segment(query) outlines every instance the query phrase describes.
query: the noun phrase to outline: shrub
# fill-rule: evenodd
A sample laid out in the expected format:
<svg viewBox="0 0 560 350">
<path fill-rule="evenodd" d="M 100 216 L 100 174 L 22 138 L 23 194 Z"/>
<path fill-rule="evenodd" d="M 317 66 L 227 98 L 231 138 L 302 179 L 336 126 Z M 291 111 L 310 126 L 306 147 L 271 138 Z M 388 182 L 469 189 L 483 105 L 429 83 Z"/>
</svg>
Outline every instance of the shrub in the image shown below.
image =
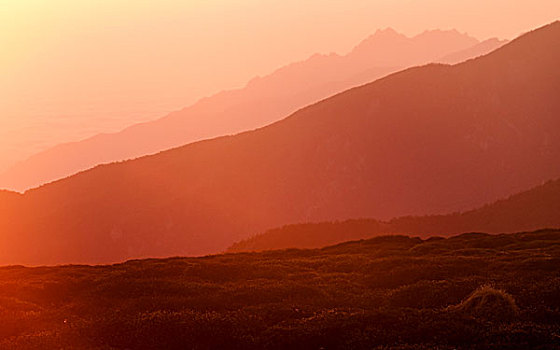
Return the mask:
<svg viewBox="0 0 560 350">
<path fill-rule="evenodd" d="M 497 321 L 505 321 L 510 320 L 516 316 L 519 310 L 513 297 L 502 289 L 496 289 L 489 285 L 485 285 L 478 288 L 459 304 L 450 309 L 469 315 L 473 317 Z"/>
</svg>

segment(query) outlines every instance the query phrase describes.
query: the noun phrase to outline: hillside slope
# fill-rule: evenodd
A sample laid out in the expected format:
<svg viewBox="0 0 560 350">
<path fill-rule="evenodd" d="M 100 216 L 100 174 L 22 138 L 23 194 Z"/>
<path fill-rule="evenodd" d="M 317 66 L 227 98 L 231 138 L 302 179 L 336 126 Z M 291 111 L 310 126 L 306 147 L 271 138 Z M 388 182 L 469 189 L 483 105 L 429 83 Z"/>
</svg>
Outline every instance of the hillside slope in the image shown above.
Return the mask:
<svg viewBox="0 0 560 350">
<path fill-rule="evenodd" d="M 270 228 L 292 223 L 330 221 L 361 217 L 373 217 L 383 220 L 398 216 L 434 214 L 468 210 L 535 186 L 547 180 L 560 177 L 560 99 L 560 21 L 519 38 L 486 56 L 454 66 L 432 65 L 410 69 L 338 95 L 306 108 L 279 122 L 251 132 L 199 142 L 135 160 L 102 166 L 24 193 L 18 215 L 0 218 L 0 229 L 19 240 L 19 246 L 0 245 L 2 263 L 112 262 L 134 257 L 206 254 L 223 250 L 234 242 Z"/>
<path fill-rule="evenodd" d="M 437 215 L 421 217 L 408 217 L 396 218 L 386 222 L 369 219 L 350 220 L 342 222 L 330 222 L 289 225 L 269 230 L 264 233 L 236 243 L 229 248 L 228 252 L 257 251 L 291 248 L 318 248 L 350 240 L 364 239 L 385 234 L 411 234 L 426 237 L 437 235 L 447 236 L 460 233 L 475 232 L 500 233 L 535 230 L 545 228 L 560 228 L 560 179 L 559 179 L 480 208 L 462 213 L 455 213 L 447 215 Z"/>
<path fill-rule="evenodd" d="M 349 88 L 363 84 L 404 68 L 433 61 L 445 54 L 465 49 L 478 44 L 478 40 L 455 31 L 430 31 L 410 38 L 389 29 L 377 32 L 365 40 L 347 55 L 315 55 L 304 61 L 285 66 L 267 77 L 253 79 L 245 88 L 216 94 L 180 111 L 175 112 L 155 121 L 132 126 L 118 133 L 98 135 L 83 141 L 59 145 L 40 153 L 0 174 L 0 187 L 21 191 L 88 169 L 96 165 L 139 157 L 207 138 L 237 133 L 263 126 L 280 119 L 309 104 Z"/>
<path fill-rule="evenodd" d="M 489 53 L 499 48 L 504 45 L 509 41 L 505 40 L 500 40 L 496 38 L 492 38 L 481 42 L 477 44 L 472 47 L 448 54 L 441 58 L 436 61 L 437 63 L 452 64 L 457 64 L 465 61 L 469 59 L 478 57 Z"/>
</svg>

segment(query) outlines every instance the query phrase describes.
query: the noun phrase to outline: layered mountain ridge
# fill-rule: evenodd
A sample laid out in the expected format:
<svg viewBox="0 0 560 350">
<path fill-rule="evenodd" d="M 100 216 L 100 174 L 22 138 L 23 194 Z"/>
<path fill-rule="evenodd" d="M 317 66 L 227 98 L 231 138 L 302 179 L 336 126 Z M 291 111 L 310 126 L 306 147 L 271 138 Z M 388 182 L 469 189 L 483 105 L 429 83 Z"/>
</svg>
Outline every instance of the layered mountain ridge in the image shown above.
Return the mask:
<svg viewBox="0 0 560 350">
<path fill-rule="evenodd" d="M 411 38 L 391 30 L 384 30 L 376 33 L 365 40 L 347 55 L 315 55 L 304 61 L 288 65 L 264 77 L 254 79 L 243 89 L 222 92 L 204 99 L 193 105 L 154 121 L 135 125 L 115 134 L 101 134 L 83 141 L 63 144 L 37 154 L 13 167 L 0 175 L 0 188 L 22 191 L 56 180 L 101 164 L 139 157 L 207 138 L 237 133 L 266 125 L 290 114 L 300 108 L 352 87 L 360 85 L 407 67 L 437 61 L 441 56 L 477 45 L 479 40 L 455 31 L 430 31 Z"/>
<path fill-rule="evenodd" d="M 340 222 L 313 223 L 289 225 L 269 230 L 263 233 L 237 243 L 228 248 L 228 252 L 259 251 L 292 248 L 319 248 L 351 240 L 366 239 L 381 235 L 392 234 L 413 234 L 424 238 L 434 236 L 449 236 L 458 234 L 474 232 L 499 233 L 512 233 L 518 230 L 529 231 L 546 228 L 560 228 L 560 179 L 558 179 L 480 208 L 461 213 L 416 217 L 403 217 L 384 222 L 373 219 L 357 219 Z"/>
<path fill-rule="evenodd" d="M 269 228 L 293 223 L 341 220 L 360 217 L 373 217 L 384 220 L 399 216 L 435 214 L 468 210 L 535 186 L 547 180 L 560 177 L 560 102 L 557 97 L 560 85 L 560 21 L 522 36 L 488 55 L 455 66 L 431 65 L 409 69 L 337 95 L 303 109 L 283 120 L 254 131 L 199 142 L 135 160 L 101 166 L 27 192 L 17 200 L 18 204 L 11 214 L 0 213 L 0 230 L 5 234 L 0 245 L 2 263 L 22 263 L 31 264 L 115 262 L 131 258 L 182 255 L 200 255 L 221 251 L 233 243 Z"/>
</svg>

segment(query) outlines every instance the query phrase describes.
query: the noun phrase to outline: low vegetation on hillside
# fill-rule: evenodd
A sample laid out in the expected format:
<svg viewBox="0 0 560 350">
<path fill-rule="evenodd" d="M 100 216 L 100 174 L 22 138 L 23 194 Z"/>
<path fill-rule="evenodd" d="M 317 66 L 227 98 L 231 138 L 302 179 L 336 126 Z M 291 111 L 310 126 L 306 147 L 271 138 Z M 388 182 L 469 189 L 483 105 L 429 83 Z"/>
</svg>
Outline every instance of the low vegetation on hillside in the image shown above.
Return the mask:
<svg viewBox="0 0 560 350">
<path fill-rule="evenodd" d="M 447 238 L 423 239 L 403 236 L 388 236 L 346 243 L 315 250 L 288 250 L 218 255 L 205 257 L 138 260 L 110 266 L 0 267 L 0 349 L 287 349 L 498 349 L 560 349 L 560 230 L 542 230 L 537 232 L 500 235 L 473 233 Z"/>
</svg>

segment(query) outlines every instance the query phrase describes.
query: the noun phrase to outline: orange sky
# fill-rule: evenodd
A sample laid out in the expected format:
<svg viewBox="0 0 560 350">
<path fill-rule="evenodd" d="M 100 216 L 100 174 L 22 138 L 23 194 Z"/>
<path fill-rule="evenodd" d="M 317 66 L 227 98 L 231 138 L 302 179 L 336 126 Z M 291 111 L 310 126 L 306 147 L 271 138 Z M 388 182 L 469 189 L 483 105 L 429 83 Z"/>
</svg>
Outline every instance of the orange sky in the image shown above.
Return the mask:
<svg viewBox="0 0 560 350">
<path fill-rule="evenodd" d="M 253 76 L 267 73 L 283 64 L 302 59 L 316 52 L 346 52 L 378 28 L 390 27 L 409 35 L 433 28 L 447 29 L 455 28 L 481 39 L 491 37 L 512 38 L 520 33 L 560 18 L 560 1 L 488 0 L 451 1 L 447 0 L 369 0 L 186 0 L 180 1 L 100 0 L 0 0 L 0 171 L 10 163 L 58 142 L 80 139 L 98 132 L 115 131 L 134 122 L 157 117 L 168 111 L 188 105 L 200 97 L 223 89 L 241 86 Z"/>
</svg>

